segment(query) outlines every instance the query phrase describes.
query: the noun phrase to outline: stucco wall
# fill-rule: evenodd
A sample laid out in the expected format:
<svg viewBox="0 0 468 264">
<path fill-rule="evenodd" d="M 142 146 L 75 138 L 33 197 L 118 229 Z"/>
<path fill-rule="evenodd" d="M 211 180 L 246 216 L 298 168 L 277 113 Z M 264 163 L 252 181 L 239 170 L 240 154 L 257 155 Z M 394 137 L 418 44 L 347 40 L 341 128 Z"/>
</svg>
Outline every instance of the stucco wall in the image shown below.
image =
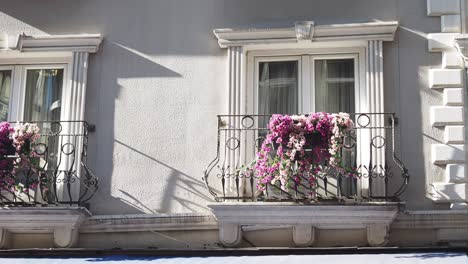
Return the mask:
<svg viewBox="0 0 468 264">
<path fill-rule="evenodd" d="M 24 31 L 31 34 L 101 33 L 104 38 L 101 50 L 90 58 L 86 110 L 87 120 L 98 128 L 90 137 L 90 164 L 100 178 L 100 190 L 92 201 L 91 211 L 97 214 L 204 212 L 210 198 L 201 181 L 203 169 L 215 155 L 216 139 L 216 114 L 227 113 L 227 78 L 226 51 L 219 48 L 211 31 L 215 28 L 259 26 L 283 26 L 301 20 L 313 20 L 319 24 L 398 20 L 401 24 L 394 42 L 384 44 L 385 107 L 387 111 L 395 111 L 399 117 L 399 154 L 410 170 L 411 182 L 403 198 L 411 209 L 434 208 L 434 204 L 426 197 L 427 179 L 440 177 L 442 171 L 430 164 L 430 143 L 442 139 L 442 133 L 429 125 L 429 105 L 441 104 L 442 94 L 427 87 L 427 69 L 440 63 L 440 54 L 428 52 L 425 34 L 440 31 L 440 18 L 426 17 L 426 0 L 332 0 L 322 1 L 240 0 L 236 1 L 208 0 L 162 0 L 158 1 L 96 0 L 73 1 L 45 0 L 2 0 L 0 6 L 0 30 L 10 34 L 16 34 Z"/>
</svg>

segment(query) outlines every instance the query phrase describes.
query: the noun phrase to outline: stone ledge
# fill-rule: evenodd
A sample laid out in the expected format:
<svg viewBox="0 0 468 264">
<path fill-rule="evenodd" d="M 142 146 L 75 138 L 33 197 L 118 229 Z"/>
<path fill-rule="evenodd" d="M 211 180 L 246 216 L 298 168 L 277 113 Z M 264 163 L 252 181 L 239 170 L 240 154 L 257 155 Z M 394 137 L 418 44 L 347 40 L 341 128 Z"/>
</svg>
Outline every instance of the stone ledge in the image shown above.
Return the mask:
<svg viewBox="0 0 468 264">
<path fill-rule="evenodd" d="M 452 51 L 455 50 L 453 43 L 454 38 L 461 36 L 460 35 L 459 33 L 430 33 L 427 35 L 428 43 L 428 48 L 430 52 Z"/>
<path fill-rule="evenodd" d="M 429 72 L 429 84 L 431 88 L 438 88 L 457 87 L 461 87 L 463 82 L 462 71 L 461 69 L 430 69 Z"/>
<path fill-rule="evenodd" d="M 242 237 L 242 226 L 255 225 L 289 225 L 293 227 L 293 238 L 296 246 L 309 246 L 313 244 L 314 240 L 315 229 L 366 229 L 369 246 L 382 246 L 386 244 L 388 235 L 389 227 L 397 215 L 399 209 L 397 205 L 302 205 L 294 203 L 281 202 L 277 203 L 272 202 L 265 203 L 261 202 L 245 203 L 220 203 L 208 205 L 217 219 L 220 230 L 220 240 L 225 246 L 232 247 L 238 246 Z"/>
<path fill-rule="evenodd" d="M 87 209 L 78 207 L 74 208 L 58 207 L 26 207 L 22 208 L 0 208 L 0 247 L 6 247 L 8 244 L 8 233 L 52 233 L 54 238 L 54 244 L 58 247 L 73 247 L 76 243 L 78 239 L 78 231 L 82 223 L 91 215 Z"/>
<path fill-rule="evenodd" d="M 98 233 L 121 232 L 161 231 L 188 230 L 207 230 L 218 229 L 217 222 L 211 215 L 197 214 L 174 214 L 168 215 L 146 214 L 140 214 L 136 215 L 94 216 L 88 219 L 80 228 L 80 233 Z"/>
<path fill-rule="evenodd" d="M 445 33 L 456 33 L 461 31 L 461 16 L 459 15 L 442 15 L 441 18 L 441 31 Z"/>
<path fill-rule="evenodd" d="M 466 183 L 467 181 L 465 177 L 465 166 L 462 164 L 448 164 L 446 167 L 445 174 L 446 182 L 459 183 Z"/>
<path fill-rule="evenodd" d="M 445 68 L 461 68 L 462 66 L 462 61 L 460 56 L 457 51 L 445 51 L 443 52 L 442 53 L 442 67 Z"/>
<path fill-rule="evenodd" d="M 432 188 L 433 188 L 432 193 L 432 200 L 437 203 L 445 203 L 462 202 L 466 202 L 466 189 L 467 185 L 464 183 L 449 183 L 439 182 L 435 182 L 431 184 Z"/>
<path fill-rule="evenodd" d="M 431 106 L 430 109 L 430 119 L 432 126 L 436 126 L 457 125 L 462 125 L 464 124 L 463 113 L 463 107 L 457 106 Z"/>
<path fill-rule="evenodd" d="M 460 12 L 460 4 L 459 0 L 427 0 L 427 15 L 430 16 L 438 16 L 450 14 L 459 14 Z"/>
<path fill-rule="evenodd" d="M 431 229 L 454 228 L 468 228 L 468 211 L 440 210 L 430 210 L 428 211 L 409 211 L 400 213 L 393 223 L 391 225 L 391 229 Z"/>
<path fill-rule="evenodd" d="M 443 96 L 444 104 L 447 106 L 463 106 L 463 89 L 461 88 L 447 88 L 443 90 Z"/>
<path fill-rule="evenodd" d="M 447 126 L 445 127 L 444 136 L 444 142 L 448 144 L 463 144 L 464 142 L 464 135 L 465 133 L 464 126 Z"/>
</svg>

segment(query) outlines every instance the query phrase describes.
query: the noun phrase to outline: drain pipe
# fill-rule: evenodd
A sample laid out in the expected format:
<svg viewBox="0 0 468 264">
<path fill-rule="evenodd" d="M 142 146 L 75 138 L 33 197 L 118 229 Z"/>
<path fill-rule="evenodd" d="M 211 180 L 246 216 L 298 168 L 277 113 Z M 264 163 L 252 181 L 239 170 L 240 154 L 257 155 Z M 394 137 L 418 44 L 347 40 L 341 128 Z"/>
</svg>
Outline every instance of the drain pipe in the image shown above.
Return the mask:
<svg viewBox="0 0 468 264">
<path fill-rule="evenodd" d="M 468 161 L 468 147 L 467 149 L 468 143 L 468 102 L 468 71 L 467 67 L 468 61 L 468 35 L 463 34 L 459 37 L 455 38 L 454 45 L 458 53 L 462 59 L 463 79 L 463 110 L 464 118 L 463 116 L 464 126 L 464 141 L 465 159 L 465 163 L 464 178 L 468 180 L 468 167 L 466 162 Z"/>
</svg>

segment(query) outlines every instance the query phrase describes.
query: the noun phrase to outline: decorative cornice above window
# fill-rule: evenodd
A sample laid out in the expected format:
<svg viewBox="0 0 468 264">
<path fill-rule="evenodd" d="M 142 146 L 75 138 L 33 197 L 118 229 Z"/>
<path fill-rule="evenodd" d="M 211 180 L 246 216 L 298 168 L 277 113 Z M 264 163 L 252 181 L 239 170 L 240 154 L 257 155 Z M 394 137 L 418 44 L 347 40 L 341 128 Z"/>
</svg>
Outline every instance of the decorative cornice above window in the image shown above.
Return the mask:
<svg viewBox="0 0 468 264">
<path fill-rule="evenodd" d="M 272 28 L 227 29 L 216 29 L 212 31 L 218 39 L 220 47 L 225 48 L 231 46 L 238 46 L 262 44 L 296 43 L 300 41 L 309 39 L 314 42 L 319 41 L 328 41 L 371 40 L 392 41 L 398 26 L 398 21 L 343 24 L 321 25 L 316 25 L 311 21 L 301 21 L 295 23 L 294 27 Z"/>
<path fill-rule="evenodd" d="M 100 34 L 90 34 L 68 35 L 53 35 L 31 36 L 23 34 L 15 37 L 10 36 L 6 36 L 2 39 L 0 39 L 0 45 L 6 50 L 16 50 L 22 52 L 81 52 L 94 53 L 98 51 L 100 43 L 102 42 L 102 38 Z"/>
</svg>

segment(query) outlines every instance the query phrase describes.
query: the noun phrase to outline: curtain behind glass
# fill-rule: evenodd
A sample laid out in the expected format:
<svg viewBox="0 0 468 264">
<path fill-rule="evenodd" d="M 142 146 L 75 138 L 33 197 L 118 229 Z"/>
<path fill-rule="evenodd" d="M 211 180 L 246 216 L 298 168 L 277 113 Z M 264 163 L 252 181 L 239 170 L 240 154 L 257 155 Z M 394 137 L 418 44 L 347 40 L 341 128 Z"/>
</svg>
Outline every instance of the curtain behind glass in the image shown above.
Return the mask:
<svg viewBox="0 0 468 264">
<path fill-rule="evenodd" d="M 355 103 L 354 92 L 355 88 L 354 69 L 354 59 L 335 59 L 331 60 L 315 60 L 315 111 L 318 112 L 320 111 L 332 113 L 344 112 L 351 113 L 355 112 Z"/>
<path fill-rule="evenodd" d="M 12 74 L 11 70 L 0 70 L 0 122 L 5 121 L 7 121 L 8 117 L 9 105 L 11 89 L 11 74 Z"/>
<path fill-rule="evenodd" d="M 298 61 L 278 61 L 274 62 L 259 62 L 259 85 L 258 114 L 297 114 L 298 110 Z M 266 128 L 270 117 L 265 118 L 259 118 L 259 126 Z"/>
<path fill-rule="evenodd" d="M 62 87 L 63 83 L 63 69 L 33 69 L 27 71 L 24 116 L 24 121 L 42 121 L 49 120 L 54 121 L 60 119 Z"/>
<path fill-rule="evenodd" d="M 350 113 L 354 113 L 355 109 L 355 103 L 354 92 L 355 88 L 354 69 L 354 59 L 333 59 L 331 60 L 315 60 L 315 110 L 333 113 L 345 112 Z M 342 149 L 342 165 L 350 167 L 354 166 L 356 157 L 354 152 Z M 344 195 L 354 195 L 355 191 L 354 184 L 352 184 L 353 179 L 349 178 L 343 178 L 341 186 L 342 190 L 341 190 Z M 332 180 L 331 184 L 339 184 Z"/>
<path fill-rule="evenodd" d="M 259 65 L 259 114 L 296 114 L 298 109 L 298 77 L 297 73 L 298 69 L 298 61 L 280 61 L 278 62 L 261 62 Z"/>
<path fill-rule="evenodd" d="M 27 70 L 26 81 L 25 104 L 24 107 L 24 121 L 60 121 L 61 111 L 61 101 L 63 81 L 63 69 L 32 69 Z M 39 142 L 47 145 L 48 151 L 48 157 L 47 162 L 48 168 L 54 168 L 57 166 L 60 150 L 62 137 L 42 137 L 37 140 Z M 58 127 L 52 123 L 39 123 L 38 123 L 41 133 L 47 134 L 53 131 L 59 131 Z"/>
</svg>

